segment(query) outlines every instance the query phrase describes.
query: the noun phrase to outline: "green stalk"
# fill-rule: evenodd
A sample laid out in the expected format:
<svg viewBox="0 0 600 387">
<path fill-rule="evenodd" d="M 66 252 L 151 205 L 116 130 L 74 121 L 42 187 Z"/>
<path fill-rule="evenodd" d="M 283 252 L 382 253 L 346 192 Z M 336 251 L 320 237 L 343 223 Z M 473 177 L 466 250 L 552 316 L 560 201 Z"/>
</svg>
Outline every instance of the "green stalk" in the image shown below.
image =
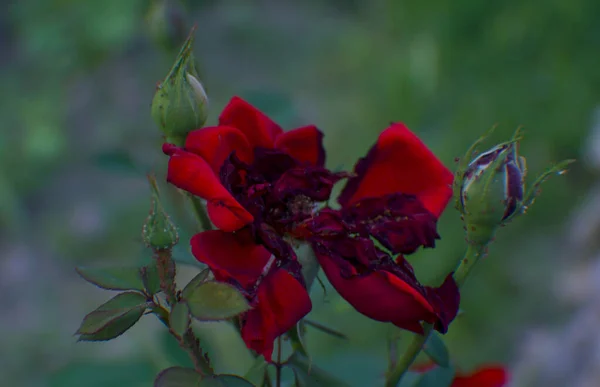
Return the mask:
<svg viewBox="0 0 600 387">
<path fill-rule="evenodd" d="M 385 387 L 396 387 L 409 369 L 423 348 L 433 329 L 433 324 L 423 324 L 424 331 L 423 335 L 415 335 L 406 350 L 398 360 L 395 366 L 388 375 L 386 380 Z M 470 243 L 464 255 L 454 273 L 454 279 L 459 287 L 463 285 L 469 273 L 480 258 L 486 254 L 486 249 L 487 245 L 477 245 Z"/>
<path fill-rule="evenodd" d="M 207 231 L 212 229 L 212 224 L 209 218 L 207 213 L 206 208 L 199 198 L 195 196 L 190 194 L 189 198 L 192 204 L 195 216 L 202 230 L 200 231 Z"/>
</svg>

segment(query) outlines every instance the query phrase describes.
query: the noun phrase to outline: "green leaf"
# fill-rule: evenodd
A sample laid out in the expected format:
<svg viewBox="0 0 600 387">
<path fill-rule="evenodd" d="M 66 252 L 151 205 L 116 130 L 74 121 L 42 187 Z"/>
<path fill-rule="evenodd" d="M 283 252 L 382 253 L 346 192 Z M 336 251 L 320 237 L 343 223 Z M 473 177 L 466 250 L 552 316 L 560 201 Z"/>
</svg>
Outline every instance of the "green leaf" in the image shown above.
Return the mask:
<svg viewBox="0 0 600 387">
<path fill-rule="evenodd" d="M 182 337 L 188 329 L 190 322 L 190 318 L 188 305 L 182 302 L 175 304 L 171 311 L 169 318 L 169 324 L 171 329 L 177 336 Z"/>
<path fill-rule="evenodd" d="M 444 342 L 439 333 L 432 331 L 423 348 L 424 352 L 428 355 L 430 359 L 438 365 L 442 367 L 448 367 L 449 363 L 449 352 Z"/>
<path fill-rule="evenodd" d="M 250 309 L 248 302 L 240 292 L 232 286 L 225 283 L 215 282 L 210 281 L 202 284 L 191 291 L 186 299 L 192 316 L 200 320 L 212 321 L 213 320 L 223 320 L 233 317 Z"/>
<path fill-rule="evenodd" d="M 124 315 L 114 320 L 99 331 L 93 334 L 81 334 L 78 339 L 78 341 L 107 341 L 115 338 L 121 335 L 133 326 L 144 315 L 144 308 L 137 308 L 130 311 Z"/>
<path fill-rule="evenodd" d="M 75 268 L 78 274 L 87 281 L 101 288 L 109 290 L 135 290 L 144 291 L 146 290 L 152 294 L 156 293 L 160 288 L 160 283 L 157 268 L 153 265 L 141 267 L 81 267 Z M 145 270 L 145 282 L 142 275 Z M 151 288 L 146 289 L 146 285 Z"/>
<path fill-rule="evenodd" d="M 194 290 L 199 286 L 206 281 L 210 273 L 210 269 L 206 268 L 196 275 L 184 288 L 182 292 L 182 298 L 187 299 Z"/>
<path fill-rule="evenodd" d="M 127 292 L 118 295 L 101 306 L 86 316 L 76 333 L 80 335 L 79 341 L 102 341 L 112 339 L 122 334 L 137 322 L 145 312 L 146 308 L 146 299 L 142 294 L 131 292 Z"/>
<path fill-rule="evenodd" d="M 145 289 L 151 296 L 161 291 L 160 283 L 160 279 L 156 265 L 153 265 L 148 266 L 144 266 L 139 269 L 140 276 Z"/>
<path fill-rule="evenodd" d="M 263 356 L 258 356 L 255 360 L 253 364 L 244 376 L 248 380 L 257 386 L 262 386 L 265 378 L 265 372 L 267 368 L 268 364 L 265 360 Z"/>
<path fill-rule="evenodd" d="M 305 356 L 296 351 L 291 356 L 286 363 L 294 371 L 297 387 L 349 387 L 348 384 L 323 370 L 313 365 L 309 361 Z"/>
<path fill-rule="evenodd" d="M 255 387 L 253 384 L 241 377 L 232 375 L 216 375 L 214 376 L 209 376 L 204 378 L 199 385 L 199 387 Z"/>
<path fill-rule="evenodd" d="M 455 369 L 452 367 L 437 367 L 423 374 L 419 380 L 412 387 L 447 387 L 451 386 L 455 376 Z"/>
<path fill-rule="evenodd" d="M 154 387 L 200 387 L 201 385 L 202 376 L 192 369 L 180 367 L 171 367 L 160 372 L 157 376 L 154 382 Z"/>
</svg>

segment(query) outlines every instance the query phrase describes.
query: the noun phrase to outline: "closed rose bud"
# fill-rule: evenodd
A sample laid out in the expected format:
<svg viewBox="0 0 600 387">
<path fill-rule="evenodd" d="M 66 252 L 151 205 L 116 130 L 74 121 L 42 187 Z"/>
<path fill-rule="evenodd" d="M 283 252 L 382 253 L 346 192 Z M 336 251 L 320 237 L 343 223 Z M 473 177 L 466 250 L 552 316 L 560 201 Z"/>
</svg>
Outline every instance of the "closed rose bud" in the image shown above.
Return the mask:
<svg viewBox="0 0 600 387">
<path fill-rule="evenodd" d="M 496 228 L 521 211 L 524 194 L 524 178 L 526 171 L 524 158 L 518 156 L 516 142 L 510 142 L 496 147 L 480 155 L 469 163 L 463 174 L 462 185 L 460 191 L 460 206 L 463 211 L 464 220 L 467 228 L 467 239 L 474 243 L 486 243 L 492 238 Z"/>
<path fill-rule="evenodd" d="M 151 113 L 153 118 L 165 135 L 167 142 L 181 145 L 190 131 L 202 127 L 206 121 L 208 109 L 208 98 L 196 72 L 192 52 L 192 36 L 190 35 L 181 50 L 171 70 L 163 82 L 159 84 L 153 99 Z"/>
</svg>

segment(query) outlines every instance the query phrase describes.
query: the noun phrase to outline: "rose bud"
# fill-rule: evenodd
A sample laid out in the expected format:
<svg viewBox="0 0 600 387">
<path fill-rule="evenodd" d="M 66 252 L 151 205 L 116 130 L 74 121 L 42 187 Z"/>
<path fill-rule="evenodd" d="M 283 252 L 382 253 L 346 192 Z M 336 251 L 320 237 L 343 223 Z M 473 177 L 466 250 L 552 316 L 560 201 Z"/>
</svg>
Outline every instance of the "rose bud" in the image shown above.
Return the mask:
<svg viewBox="0 0 600 387">
<path fill-rule="evenodd" d="M 526 171 L 524 158 L 517 156 L 517 142 L 510 142 L 495 147 L 479 156 L 470 162 L 464 172 L 460 194 L 460 206 L 463 210 L 464 220 L 467 227 L 467 236 L 469 241 L 476 243 L 487 243 L 493 236 L 495 229 L 500 225 L 522 211 L 522 205 L 524 194 L 524 178 Z"/>
<path fill-rule="evenodd" d="M 526 194 L 524 190 L 525 185 L 524 180 L 526 173 L 525 158 L 518 156 L 517 150 L 519 141 L 522 137 L 519 128 L 511 140 L 501 144 L 473 158 L 477 148 L 489 135 L 492 131 L 481 137 L 470 147 L 465 156 L 460 160 L 454 181 L 454 195 L 457 200 L 456 207 L 461 212 L 466 228 L 468 242 L 475 245 L 483 246 L 489 243 L 493 238 L 498 226 L 503 225 L 516 216 L 525 213 L 540 193 L 541 184 L 554 174 L 561 175 L 565 173 L 568 166 L 575 161 L 571 159 L 565 160 L 550 166 L 533 182 Z"/>
<path fill-rule="evenodd" d="M 182 144 L 190 131 L 202 127 L 206 121 L 208 108 L 208 99 L 204 89 L 198 78 L 192 53 L 192 44 L 193 38 L 191 34 L 183 46 L 171 70 L 163 82 L 159 84 L 152 102 L 151 115 L 165 135 L 167 143 Z"/>
</svg>

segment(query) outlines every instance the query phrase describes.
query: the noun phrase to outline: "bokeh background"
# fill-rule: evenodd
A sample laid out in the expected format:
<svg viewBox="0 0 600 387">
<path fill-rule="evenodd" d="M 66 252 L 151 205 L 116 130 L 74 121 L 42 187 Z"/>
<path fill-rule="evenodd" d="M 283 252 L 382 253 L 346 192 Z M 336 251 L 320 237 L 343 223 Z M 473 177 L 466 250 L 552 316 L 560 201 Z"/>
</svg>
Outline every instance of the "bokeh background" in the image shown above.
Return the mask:
<svg viewBox="0 0 600 387">
<path fill-rule="evenodd" d="M 315 122 L 324 132 L 330 168 L 350 168 L 391 121 L 402 121 L 419 134 L 449 167 L 483 131 L 498 123 L 494 141 L 503 141 L 521 124 L 527 133 L 521 147 L 533 176 L 552 162 L 571 157 L 580 160 L 566 176 L 550 180 L 529 213 L 503 230 L 463 290 L 462 314 L 446 337 L 457 366 L 466 371 L 488 362 L 507 364 L 514 374 L 515 386 L 599 386 L 598 375 L 587 376 L 588 385 L 572 381 L 599 364 L 598 306 L 597 219 L 598 138 L 600 93 L 600 2 L 593 0 L 509 0 L 504 2 L 357 0 L 207 0 L 171 2 L 166 12 L 158 0 L 8 0 L 0 17 L 0 118 L 0 338 L 0 372 L 4 386 L 60 387 L 149 386 L 158 370 L 188 361 L 153 317 L 146 317 L 122 338 L 106 343 L 77 343 L 74 334 L 83 316 L 111 295 L 80 280 L 73 269 L 76 265 L 136 263 L 149 259 L 139 235 L 150 204 L 145 173 L 164 174 L 166 159 L 160 152 L 161 136 L 149 113 L 156 82 L 165 76 L 174 57 L 170 44 L 197 23 L 195 50 L 203 82 L 211 100 L 211 124 L 231 96 L 240 94 L 288 128 Z M 397 331 L 359 315 L 330 289 L 325 295 L 318 285 L 312 291 L 314 310 L 311 318 L 349 335 L 344 341 L 310 329 L 307 340 L 314 362 L 357 386 L 378 386 L 387 365 L 386 338 Z M 436 285 L 455 264 L 466 247 L 457 211 L 449 209 L 440 221 L 441 240 L 435 250 L 424 251 L 411 258 L 422 281 Z M 243 373 L 252 360 L 226 326 L 207 324 L 200 327 L 218 370 Z M 191 264 L 179 267 L 183 280 L 198 271 L 187 249 L 184 232 L 178 258 Z M 173 204 L 173 215 L 183 229 L 192 230 L 193 220 L 186 208 Z M 581 324 L 582 314 L 588 317 L 589 325 Z"/>
</svg>

